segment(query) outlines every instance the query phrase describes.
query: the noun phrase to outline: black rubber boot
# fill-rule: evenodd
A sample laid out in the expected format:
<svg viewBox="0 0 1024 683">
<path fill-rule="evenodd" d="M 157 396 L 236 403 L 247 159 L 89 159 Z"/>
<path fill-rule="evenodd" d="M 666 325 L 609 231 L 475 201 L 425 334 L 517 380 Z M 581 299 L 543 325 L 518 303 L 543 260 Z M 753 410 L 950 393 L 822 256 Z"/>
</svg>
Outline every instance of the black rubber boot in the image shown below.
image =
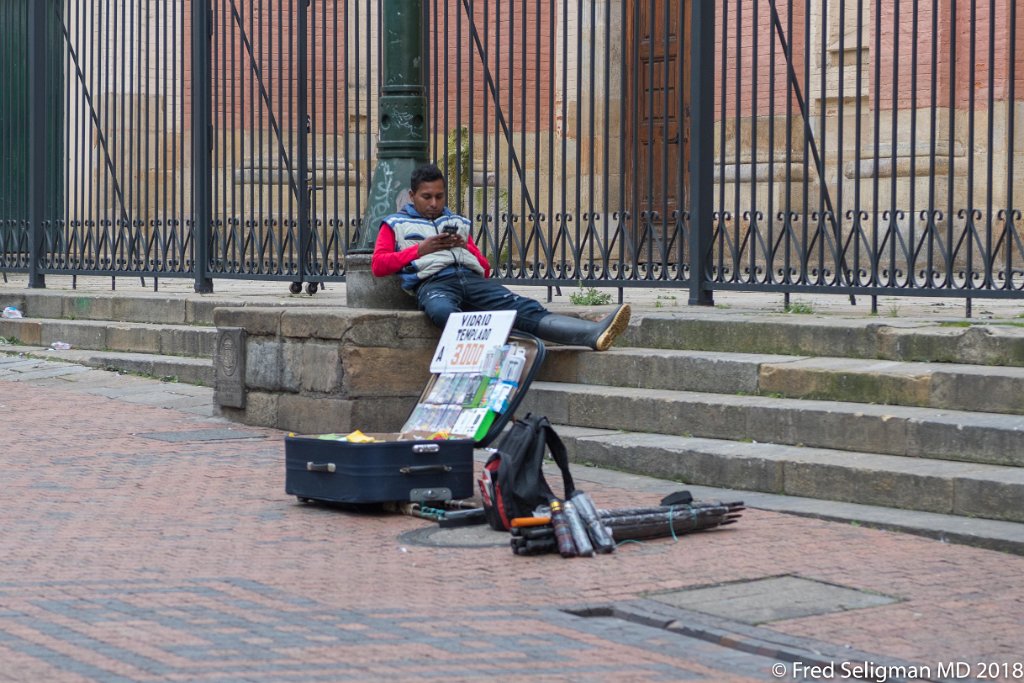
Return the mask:
<svg viewBox="0 0 1024 683">
<path fill-rule="evenodd" d="M 556 314 L 550 314 L 541 319 L 537 326 L 536 335 L 544 340 L 566 345 L 585 346 L 598 351 L 607 350 L 613 343 L 616 337 L 628 327 L 631 311 L 628 304 L 623 304 L 615 311 L 602 320 L 597 322 Z"/>
</svg>

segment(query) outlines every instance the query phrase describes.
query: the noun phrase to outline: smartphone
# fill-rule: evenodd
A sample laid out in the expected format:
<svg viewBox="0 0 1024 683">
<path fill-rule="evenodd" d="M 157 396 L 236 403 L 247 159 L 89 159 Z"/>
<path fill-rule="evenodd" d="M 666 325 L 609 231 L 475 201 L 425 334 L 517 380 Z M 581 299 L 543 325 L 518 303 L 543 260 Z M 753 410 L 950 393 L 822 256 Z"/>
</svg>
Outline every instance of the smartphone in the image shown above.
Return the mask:
<svg viewBox="0 0 1024 683">
<path fill-rule="evenodd" d="M 458 234 L 458 227 L 454 225 L 445 225 L 442 230 L 444 234 L 454 235 Z"/>
</svg>

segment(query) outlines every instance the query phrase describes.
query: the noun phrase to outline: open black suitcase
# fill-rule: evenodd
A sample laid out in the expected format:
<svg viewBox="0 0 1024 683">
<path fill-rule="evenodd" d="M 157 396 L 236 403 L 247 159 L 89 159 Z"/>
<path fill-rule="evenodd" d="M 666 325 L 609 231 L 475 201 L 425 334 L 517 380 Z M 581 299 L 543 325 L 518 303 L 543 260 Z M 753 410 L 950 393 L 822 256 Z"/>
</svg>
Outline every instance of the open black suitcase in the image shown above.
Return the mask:
<svg viewBox="0 0 1024 683">
<path fill-rule="evenodd" d="M 428 402 L 432 397 L 448 389 L 440 384 L 447 376 L 433 374 L 402 434 L 371 434 L 377 441 L 370 444 L 325 439 L 319 436 L 288 436 L 285 440 L 286 466 L 286 494 L 294 495 L 301 501 L 319 501 L 344 504 L 368 504 L 392 502 L 439 502 L 470 497 L 474 494 L 473 449 L 487 445 L 501 433 L 521 401 L 544 360 L 545 350 L 543 343 L 531 335 L 515 331 L 509 335 L 507 343 L 522 351 L 523 362 L 517 385 L 505 398 L 503 409 L 477 425 L 472 436 L 436 440 L 431 438 L 428 430 L 408 429 L 417 426 L 417 412 L 437 404 Z M 459 392 L 454 386 L 452 396 Z"/>
</svg>

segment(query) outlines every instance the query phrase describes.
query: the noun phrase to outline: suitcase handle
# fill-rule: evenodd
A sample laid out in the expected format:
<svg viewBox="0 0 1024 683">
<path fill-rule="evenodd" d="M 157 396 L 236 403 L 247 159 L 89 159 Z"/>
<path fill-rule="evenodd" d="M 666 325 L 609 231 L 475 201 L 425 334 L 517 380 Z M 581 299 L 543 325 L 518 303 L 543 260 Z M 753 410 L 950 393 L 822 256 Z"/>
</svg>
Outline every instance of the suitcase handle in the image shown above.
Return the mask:
<svg viewBox="0 0 1024 683">
<path fill-rule="evenodd" d="M 430 473 L 444 473 L 451 472 L 452 468 L 451 466 L 442 464 L 437 464 L 433 465 L 407 466 L 400 468 L 400 473 L 404 475 L 410 475 Z"/>
<path fill-rule="evenodd" d="M 335 463 L 316 463 L 309 461 L 306 465 L 306 470 L 314 472 L 324 472 L 333 473 L 336 471 L 336 467 Z"/>
</svg>

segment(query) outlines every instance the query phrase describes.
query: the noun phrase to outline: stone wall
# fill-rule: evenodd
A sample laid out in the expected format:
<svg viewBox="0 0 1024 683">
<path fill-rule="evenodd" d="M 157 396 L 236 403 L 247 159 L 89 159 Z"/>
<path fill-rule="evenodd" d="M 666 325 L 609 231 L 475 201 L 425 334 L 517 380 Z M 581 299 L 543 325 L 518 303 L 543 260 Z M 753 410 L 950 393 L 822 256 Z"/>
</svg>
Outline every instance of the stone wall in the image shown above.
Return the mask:
<svg viewBox="0 0 1024 683">
<path fill-rule="evenodd" d="M 429 363 L 440 333 L 419 311 L 381 311 L 346 308 L 305 308 L 300 310 L 248 307 L 216 309 L 215 316 L 218 338 L 216 361 L 218 378 L 215 399 L 220 415 L 248 424 L 268 426 L 299 433 L 344 433 L 357 429 L 367 432 L 391 432 L 400 429 L 429 378 Z M 227 338 L 242 339 L 242 348 L 232 350 Z"/>
</svg>

